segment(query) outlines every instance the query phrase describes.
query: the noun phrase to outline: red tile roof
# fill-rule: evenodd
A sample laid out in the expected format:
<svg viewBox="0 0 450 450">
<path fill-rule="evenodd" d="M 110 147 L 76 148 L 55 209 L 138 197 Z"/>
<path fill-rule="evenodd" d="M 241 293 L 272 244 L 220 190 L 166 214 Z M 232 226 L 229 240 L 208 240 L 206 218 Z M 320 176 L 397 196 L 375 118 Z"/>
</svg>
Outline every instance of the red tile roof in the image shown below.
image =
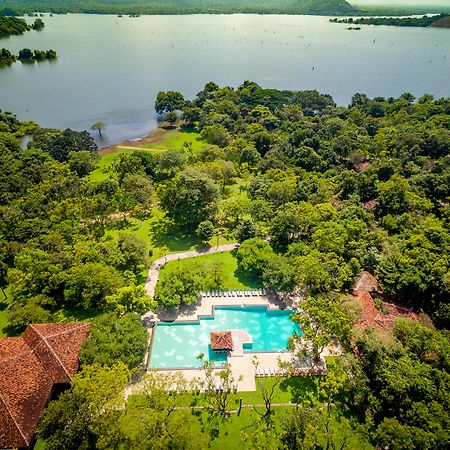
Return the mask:
<svg viewBox="0 0 450 450">
<path fill-rule="evenodd" d="M 372 293 L 381 293 L 381 288 L 379 283 L 377 279 L 373 275 L 366 271 L 363 271 L 359 276 L 355 283 L 354 290 L 357 291 L 362 291 Z"/>
<path fill-rule="evenodd" d="M 211 332 L 210 335 L 211 348 L 216 351 L 219 350 L 233 350 L 233 344 L 232 335 L 231 331 L 227 331 L 223 332 Z"/>
<path fill-rule="evenodd" d="M 34 433 L 39 417 L 49 398 L 54 384 L 59 383 L 68 383 L 78 370 L 78 355 L 82 345 L 89 333 L 89 323 L 62 323 L 58 324 L 37 324 L 28 326 L 23 336 L 10 338 L 0 339 L 0 448 L 28 447 L 32 442 Z"/>
</svg>

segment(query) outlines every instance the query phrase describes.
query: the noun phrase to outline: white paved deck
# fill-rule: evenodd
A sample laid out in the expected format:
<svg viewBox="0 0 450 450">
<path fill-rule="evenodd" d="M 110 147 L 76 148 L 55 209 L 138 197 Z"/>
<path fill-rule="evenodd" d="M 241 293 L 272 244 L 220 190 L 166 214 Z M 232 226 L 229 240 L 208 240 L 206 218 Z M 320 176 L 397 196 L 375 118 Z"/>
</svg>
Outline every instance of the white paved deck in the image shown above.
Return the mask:
<svg viewBox="0 0 450 450">
<path fill-rule="evenodd" d="M 242 357 L 244 354 L 244 350 L 243 348 L 244 344 L 253 344 L 253 338 L 249 333 L 242 329 L 232 329 L 231 332 L 232 333 L 233 349 L 231 352 L 231 356 L 236 357 Z"/>
<path fill-rule="evenodd" d="M 200 316 L 209 316 L 213 315 L 213 307 L 218 306 L 240 306 L 244 305 L 251 306 L 266 306 L 270 309 L 278 310 L 279 309 L 292 309 L 294 306 L 292 301 L 282 301 L 275 297 L 270 297 L 266 295 L 232 296 L 225 292 L 222 292 L 221 295 L 213 297 L 202 295 L 198 303 L 191 305 L 184 305 L 179 308 L 170 310 L 166 309 L 158 309 L 155 313 L 151 312 L 146 313 L 142 318 L 151 322 L 168 321 L 198 321 Z"/>
<path fill-rule="evenodd" d="M 237 391 L 256 391 L 256 385 L 255 381 L 256 369 L 254 363 L 254 356 L 258 361 L 258 368 L 266 370 L 267 372 L 279 370 L 279 361 L 292 363 L 295 357 L 293 352 L 265 352 L 261 353 L 246 353 L 236 356 L 229 356 L 227 360 L 237 387 Z M 182 374 L 187 383 L 205 380 L 205 371 L 202 367 L 196 369 L 179 369 L 173 370 L 167 369 L 160 369 L 156 370 L 157 373 L 166 374 Z M 146 381 L 141 381 L 127 387 L 126 392 L 127 396 L 133 393 L 138 393 L 142 388 L 142 383 Z M 214 369 L 214 372 L 218 372 L 222 369 Z"/>
</svg>

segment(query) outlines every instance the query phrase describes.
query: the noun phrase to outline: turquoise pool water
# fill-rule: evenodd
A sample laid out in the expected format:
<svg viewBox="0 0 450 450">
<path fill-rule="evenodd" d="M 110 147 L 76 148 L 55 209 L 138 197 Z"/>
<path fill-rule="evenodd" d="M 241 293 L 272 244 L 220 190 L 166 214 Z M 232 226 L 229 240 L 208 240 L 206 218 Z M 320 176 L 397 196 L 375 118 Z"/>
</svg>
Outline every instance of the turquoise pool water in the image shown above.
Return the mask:
<svg viewBox="0 0 450 450">
<path fill-rule="evenodd" d="M 263 306 L 247 306 L 243 307 L 215 307 L 213 318 L 201 318 L 199 322 L 160 323 L 156 326 L 150 358 L 150 368 L 182 368 L 199 367 L 198 355 L 203 353 L 210 361 L 214 360 L 217 366 L 226 362 L 226 354 L 213 352 L 210 346 L 210 331 L 225 331 L 233 329 L 242 329 L 248 332 L 253 338 L 253 344 L 244 346 L 244 351 L 273 351 L 286 350 L 288 339 L 294 332 L 301 334 L 300 326 L 290 319 L 293 310 L 271 311 Z"/>
</svg>

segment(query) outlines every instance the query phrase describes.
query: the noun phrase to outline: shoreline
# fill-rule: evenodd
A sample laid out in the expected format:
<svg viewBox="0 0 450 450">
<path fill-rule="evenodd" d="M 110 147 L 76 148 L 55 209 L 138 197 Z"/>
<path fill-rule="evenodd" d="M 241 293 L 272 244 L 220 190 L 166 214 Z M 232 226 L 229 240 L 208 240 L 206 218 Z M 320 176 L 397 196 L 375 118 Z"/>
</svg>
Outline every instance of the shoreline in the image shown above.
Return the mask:
<svg viewBox="0 0 450 450">
<path fill-rule="evenodd" d="M 111 153 L 114 153 L 117 147 L 135 147 L 138 149 L 143 145 L 148 144 L 157 140 L 164 131 L 166 131 L 162 125 L 158 125 L 157 127 L 151 130 L 145 135 L 140 138 L 128 139 L 114 143 L 104 147 L 99 148 L 98 155 L 101 157 Z"/>
<path fill-rule="evenodd" d="M 119 8 L 115 10 L 95 10 L 91 9 L 83 11 L 74 9 L 61 12 L 52 11 L 51 8 L 41 11 L 28 10 L 28 12 L 26 7 L 18 8 L 16 12 L 16 17 L 38 17 L 42 14 L 44 16 L 75 15 L 77 14 L 88 15 L 114 16 L 120 18 L 128 18 L 137 19 L 144 16 L 168 16 L 217 15 L 275 15 L 298 16 L 329 17 L 399 17 L 431 15 L 450 14 L 450 9 L 448 6 L 440 7 L 420 7 L 408 9 L 394 6 L 383 8 L 373 6 L 361 5 L 363 7 L 357 8 L 353 5 L 354 9 L 339 12 L 335 10 L 327 12 L 311 11 L 301 11 L 274 9 L 243 8 L 242 10 L 229 8 L 229 10 L 217 9 L 207 9 L 202 11 L 193 9 L 178 10 L 174 9 L 147 11 L 132 8 L 123 10 Z"/>
</svg>

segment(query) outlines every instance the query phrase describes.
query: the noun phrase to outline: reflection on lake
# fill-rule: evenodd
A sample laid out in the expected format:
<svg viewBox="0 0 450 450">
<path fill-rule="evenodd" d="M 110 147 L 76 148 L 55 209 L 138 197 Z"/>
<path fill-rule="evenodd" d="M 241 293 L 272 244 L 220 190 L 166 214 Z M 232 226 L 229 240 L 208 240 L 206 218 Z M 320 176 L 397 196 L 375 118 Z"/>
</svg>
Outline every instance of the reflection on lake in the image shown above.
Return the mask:
<svg viewBox="0 0 450 450">
<path fill-rule="evenodd" d="M 213 80 L 220 84 L 237 85 L 247 79 L 256 81 L 263 86 L 284 89 L 315 89 L 332 95 L 338 104 L 347 104 L 354 92 L 364 92 L 370 96 L 397 96 L 406 90 L 418 96 L 428 91 L 438 97 L 450 95 L 450 31 L 445 29 L 406 28 L 362 26 L 362 31 L 348 31 L 345 24 L 331 24 L 326 17 L 267 15 L 214 15 L 125 17 L 89 15 L 67 15 L 43 18 L 47 27 L 41 32 L 29 32 L 24 35 L 0 40 L 0 46 L 15 52 L 24 47 L 35 49 L 55 49 L 61 58 L 57 61 L 24 65 L 19 62 L 0 70 L 0 108 L 13 111 L 22 119 L 34 119 L 46 127 L 86 129 L 97 119 L 107 122 L 105 143 L 142 136 L 155 126 L 154 100 L 159 90 L 180 90 L 188 98 L 196 94 L 207 81 Z"/>
</svg>

